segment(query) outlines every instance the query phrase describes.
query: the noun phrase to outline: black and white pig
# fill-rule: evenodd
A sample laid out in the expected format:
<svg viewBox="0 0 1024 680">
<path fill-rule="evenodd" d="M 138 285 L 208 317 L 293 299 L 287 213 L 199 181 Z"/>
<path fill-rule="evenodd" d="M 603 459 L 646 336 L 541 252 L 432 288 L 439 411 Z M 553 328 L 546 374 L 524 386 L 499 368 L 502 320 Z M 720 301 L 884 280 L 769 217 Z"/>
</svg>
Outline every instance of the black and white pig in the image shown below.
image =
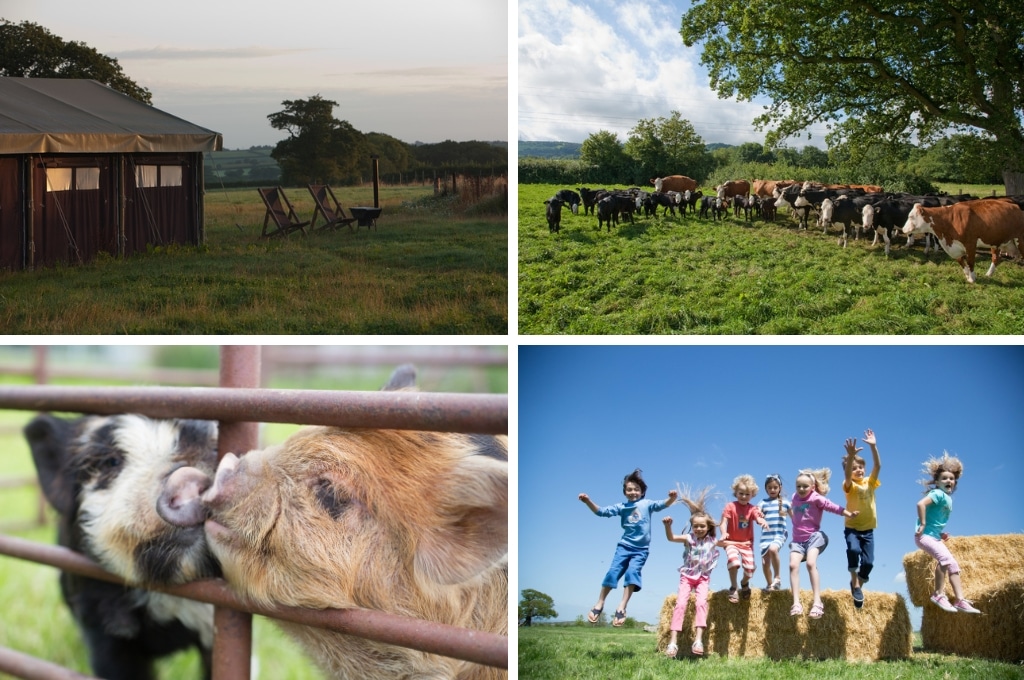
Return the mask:
<svg viewBox="0 0 1024 680">
<path fill-rule="evenodd" d="M 216 423 L 187 420 L 156 420 L 134 415 L 90 416 L 69 420 L 42 413 L 24 428 L 44 495 L 59 514 L 58 543 L 83 554 L 133 584 L 175 584 L 219 575 L 219 568 L 208 549 L 202 527 L 178 527 L 163 521 L 157 511 L 157 500 L 165 479 L 180 466 L 198 467 L 213 473 L 216 466 Z M 135 680 L 153 677 L 153 660 L 195 646 L 200 651 L 207 679 L 210 675 L 213 634 L 213 605 L 61 572 L 61 592 L 85 638 L 93 672 L 101 678 Z"/>
</svg>

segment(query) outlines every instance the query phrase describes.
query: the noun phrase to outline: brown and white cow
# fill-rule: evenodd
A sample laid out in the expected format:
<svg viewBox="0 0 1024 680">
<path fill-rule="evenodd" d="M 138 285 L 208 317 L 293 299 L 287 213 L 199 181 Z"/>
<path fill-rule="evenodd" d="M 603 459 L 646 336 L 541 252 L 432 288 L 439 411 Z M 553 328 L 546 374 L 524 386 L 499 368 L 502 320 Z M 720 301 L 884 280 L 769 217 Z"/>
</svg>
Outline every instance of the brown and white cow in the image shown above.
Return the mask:
<svg viewBox="0 0 1024 680">
<path fill-rule="evenodd" d="M 668 177 L 650 179 L 650 183 L 654 185 L 656 191 L 666 193 L 670 191 L 683 192 L 696 190 L 697 186 L 697 182 L 693 179 L 682 175 L 673 175 Z"/>
<path fill-rule="evenodd" d="M 1009 253 L 1019 255 L 1016 240 L 1024 237 L 1024 213 L 1014 204 L 997 201 L 968 201 L 946 207 L 926 208 L 918 202 L 914 205 L 903 228 L 903 234 L 928 233 L 934 234 L 945 251 L 961 265 L 968 282 L 975 283 L 974 267 L 976 248 L 979 244 L 991 249 L 991 264 L 985 276 L 991 276 L 997 264 L 1000 246 L 1005 246 Z"/>
<path fill-rule="evenodd" d="M 750 183 L 745 180 L 732 180 L 724 183 L 716 188 L 716 193 L 719 198 L 726 199 L 730 199 L 737 196 L 747 196 L 750 192 Z"/>
<path fill-rule="evenodd" d="M 752 188 L 752 194 L 764 198 L 772 197 L 777 198 L 779 197 L 774 193 L 777 188 L 781 190 L 788 186 L 797 183 L 793 180 L 754 180 Z"/>
</svg>

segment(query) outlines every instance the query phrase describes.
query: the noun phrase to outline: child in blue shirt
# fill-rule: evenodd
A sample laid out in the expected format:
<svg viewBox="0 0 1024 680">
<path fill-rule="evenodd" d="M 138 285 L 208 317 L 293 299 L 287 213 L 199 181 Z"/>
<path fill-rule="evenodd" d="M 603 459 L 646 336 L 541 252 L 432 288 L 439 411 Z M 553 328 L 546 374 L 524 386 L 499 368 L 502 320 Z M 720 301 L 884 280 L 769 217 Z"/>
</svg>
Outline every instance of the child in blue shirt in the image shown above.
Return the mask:
<svg viewBox="0 0 1024 680">
<path fill-rule="evenodd" d="M 665 501 L 653 501 L 645 499 L 647 485 L 642 478 L 640 469 L 636 469 L 623 479 L 623 492 L 628 501 L 600 508 L 584 492 L 577 497 L 597 515 L 603 517 L 620 517 L 623 534 L 618 544 L 608 571 L 604 578 L 598 601 L 588 615 L 590 623 L 597 623 L 602 612 L 606 597 L 617 586 L 620 579 L 625 575 L 623 599 L 615 612 L 612 626 L 621 626 L 625 622 L 627 605 L 633 593 L 641 590 L 641 570 L 648 556 L 651 537 L 651 514 L 671 506 L 677 498 L 677 490 L 671 490 Z"/>
</svg>

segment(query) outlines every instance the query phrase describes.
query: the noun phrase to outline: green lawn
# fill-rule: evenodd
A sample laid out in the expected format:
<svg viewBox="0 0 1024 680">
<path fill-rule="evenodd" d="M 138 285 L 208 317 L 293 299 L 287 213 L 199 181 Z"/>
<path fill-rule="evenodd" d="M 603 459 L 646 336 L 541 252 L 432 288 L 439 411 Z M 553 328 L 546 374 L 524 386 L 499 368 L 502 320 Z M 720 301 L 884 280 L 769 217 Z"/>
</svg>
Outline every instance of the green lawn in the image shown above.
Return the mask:
<svg viewBox="0 0 1024 680">
<path fill-rule="evenodd" d="M 924 254 L 918 244 L 908 250 L 901 236 L 887 259 L 881 244 L 871 247 L 871 239 L 849 240 L 847 248 L 837 246 L 838 226 L 825 236 L 820 229 L 797 230 L 784 211 L 774 224 L 731 217 L 720 223 L 691 216 L 638 217 L 634 223 L 597 231 L 597 219 L 563 210 L 561 233 L 548 233 L 543 202 L 563 186 L 526 184 L 519 186 L 518 247 L 518 330 L 523 334 L 1019 334 L 1024 333 L 1024 269 L 1020 262 L 1002 261 L 991 279 L 985 277 L 989 255 L 980 255 L 975 268 L 979 283 L 968 285 L 958 265 L 943 252 Z"/>
<path fill-rule="evenodd" d="M 872 680 L 982 678 L 986 680 L 1016 680 L 1024 677 L 1024 666 L 928 653 L 916 651 L 910 660 L 867 663 L 857 663 L 838 660 L 810 661 L 773 661 L 766 659 L 728 658 L 714 655 L 698 658 L 667 659 L 656 650 L 656 634 L 638 630 L 585 626 L 535 626 L 518 629 L 518 678 L 525 680 L 565 680 L 571 678 L 594 680 L 697 678 L 704 680 L 766 679 L 771 680 L 816 680 L 827 679 Z"/>
<path fill-rule="evenodd" d="M 0 329 L 13 334 L 508 334 L 508 222 L 502 197 L 474 205 L 461 203 L 458 198 L 434 199 L 430 187 L 414 186 L 381 189 L 384 212 L 376 229 L 341 230 L 261 240 L 264 207 L 255 189 L 215 190 L 206 196 L 207 243 L 198 247 L 161 247 L 121 260 L 106 255 L 84 265 L 0 273 Z M 372 188 L 351 188 L 335 192 L 344 206 L 372 204 Z M 287 189 L 287 193 L 302 220 L 313 215 L 313 201 L 305 189 Z"/>
</svg>

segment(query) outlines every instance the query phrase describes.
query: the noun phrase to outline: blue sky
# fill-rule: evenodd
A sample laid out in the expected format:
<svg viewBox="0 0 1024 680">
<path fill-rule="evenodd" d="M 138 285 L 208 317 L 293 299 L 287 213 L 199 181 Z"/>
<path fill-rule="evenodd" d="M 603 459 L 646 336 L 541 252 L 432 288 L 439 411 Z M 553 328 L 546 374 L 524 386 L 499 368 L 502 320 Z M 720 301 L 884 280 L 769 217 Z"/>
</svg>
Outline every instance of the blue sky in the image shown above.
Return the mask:
<svg viewBox="0 0 1024 680">
<path fill-rule="evenodd" d="M 67 41 L 81 41 L 118 61 L 127 75 L 152 92 L 154 106 L 222 134 L 228 149 L 275 143 L 288 133 L 271 128 L 266 116 L 283 109 L 282 102 L 319 95 L 340 103 L 333 114 L 364 132 L 383 132 L 404 141 L 503 140 L 508 139 L 508 3 L 502 0 L 442 0 L 426 3 L 415 0 L 392 0 L 386 3 L 309 0 L 289 5 L 242 2 L 238 0 L 179 0 L 173 3 L 143 3 L 124 0 L 84 3 L 77 0 L 0 0 L 0 16 L 14 22 L 34 21 Z"/>
<path fill-rule="evenodd" d="M 700 66 L 701 46 L 685 47 L 679 34 L 682 14 L 691 6 L 688 1 L 628 0 L 520 0 L 518 6 L 518 140 L 580 142 L 599 129 L 617 133 L 623 143 L 638 120 L 669 116 L 674 109 L 691 123 L 706 143 L 763 142 L 764 133 L 756 131 L 750 122 L 763 112 L 763 101 L 745 102 L 719 98 L 710 87 L 706 69 Z M 824 126 L 814 126 L 810 141 L 805 136 L 791 142 L 795 146 L 812 145 L 825 149 Z"/>
<path fill-rule="evenodd" d="M 915 503 L 922 497 L 921 463 L 945 450 L 961 458 L 965 468 L 947 530 L 952 536 L 1024 532 L 1024 518 L 1009 510 L 1019 494 L 1024 468 L 1019 424 L 1024 406 L 1024 346 L 913 346 L 910 342 L 883 346 L 520 346 L 519 355 L 518 587 L 537 589 L 553 597 L 560 620 L 572 620 L 591 609 L 621 532 L 617 518 L 597 518 L 576 496 L 585 491 L 600 507 L 623 501 L 622 478 L 638 466 L 649 485 L 647 497 L 661 499 L 678 483 L 699 486 L 712 483 L 724 496 L 711 504 L 713 517 L 719 518 L 735 475 L 751 473 L 762 489 L 766 474 L 780 472 L 789 497 L 798 468 L 829 466 L 835 479 L 828 497 L 843 506 L 840 462 L 845 438 L 856 436 L 870 465 L 870 449 L 859 441 L 867 427 L 875 431 L 883 464 L 877 496 L 876 566 L 866 590 L 906 593 L 901 561 L 914 546 Z M 682 545 L 667 542 L 661 520 L 670 515 L 681 532 L 690 513 L 679 503 L 654 516 L 650 557 L 643 571 L 644 587 L 631 601 L 629 615 L 654 624 L 665 596 L 676 592 Z M 822 525 L 831 542 L 819 561 L 823 589 L 848 589 L 842 517 L 826 514 Z M 729 587 L 724 553 L 711 581 L 713 591 Z M 605 611 L 610 615 L 622 594 L 620 587 L 609 598 Z M 909 606 L 915 629 L 920 625 L 921 609 Z M 805 566 L 801 568 L 801 587 L 810 589 Z M 764 586 L 759 564 L 753 585 Z M 783 587 L 788 588 L 788 567 L 784 567 Z"/>
</svg>

